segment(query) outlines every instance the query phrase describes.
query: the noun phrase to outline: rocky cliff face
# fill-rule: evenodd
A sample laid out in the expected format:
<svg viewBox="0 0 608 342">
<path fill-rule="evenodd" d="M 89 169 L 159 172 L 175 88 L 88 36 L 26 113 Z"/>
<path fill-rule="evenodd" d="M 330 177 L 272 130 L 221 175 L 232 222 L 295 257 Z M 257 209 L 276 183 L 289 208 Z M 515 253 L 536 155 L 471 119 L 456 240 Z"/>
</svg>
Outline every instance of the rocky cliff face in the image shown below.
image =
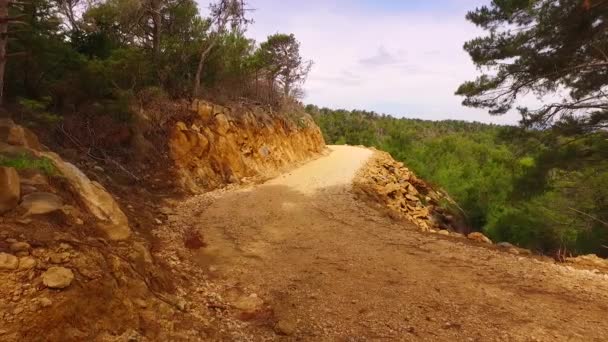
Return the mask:
<svg viewBox="0 0 608 342">
<path fill-rule="evenodd" d="M 315 157 L 325 149 L 325 143 L 320 130 L 308 115 L 296 109 L 293 113 L 277 115 L 258 107 L 248 108 L 229 108 L 202 101 L 195 101 L 192 105 L 192 114 L 189 118 L 176 122 L 171 129 L 169 141 L 169 149 L 170 155 L 175 164 L 180 184 L 185 189 L 192 192 L 198 192 L 215 188 L 225 184 L 246 182 L 252 179 L 265 179 L 273 176 L 286 168 Z"/>
</svg>

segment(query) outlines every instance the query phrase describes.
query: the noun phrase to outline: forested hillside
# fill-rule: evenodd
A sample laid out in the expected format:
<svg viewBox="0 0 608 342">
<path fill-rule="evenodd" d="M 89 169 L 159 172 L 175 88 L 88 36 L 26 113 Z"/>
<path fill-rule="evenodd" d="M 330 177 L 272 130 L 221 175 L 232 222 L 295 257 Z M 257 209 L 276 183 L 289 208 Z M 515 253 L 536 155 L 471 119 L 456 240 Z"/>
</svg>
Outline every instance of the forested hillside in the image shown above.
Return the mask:
<svg viewBox="0 0 608 342">
<path fill-rule="evenodd" d="M 92 1 L 36 0 L 20 2 L 11 0 L 0 3 L 0 27 L 3 32 L 0 42 L 0 81 L 0 101 L 12 117 L 41 127 L 50 134 L 60 125 L 59 136 L 70 135 L 102 159 L 101 147 L 110 150 L 129 145 L 132 131 L 137 130 L 134 115 L 143 106 L 165 101 L 204 98 L 220 103 L 241 102 L 278 106 L 301 94 L 300 87 L 312 64 L 300 55 L 299 44 L 294 35 L 277 33 L 260 42 L 247 37 L 247 27 L 252 21 L 251 12 L 246 2 L 239 0 L 222 0 L 212 2 L 209 7 L 200 8 L 194 0 L 131 1 L 127 0 Z M 167 121 L 172 114 L 164 109 L 160 121 Z"/>
<path fill-rule="evenodd" d="M 544 253 L 552 253 L 565 249 L 574 253 L 595 253 L 607 255 L 608 235 L 608 163 L 604 161 L 586 165 L 571 162 L 595 149 L 607 148 L 606 134 L 598 133 L 584 138 L 557 138 L 548 132 L 522 130 L 517 127 L 500 126 L 458 121 L 427 121 L 412 119 L 399 119 L 366 111 L 332 110 L 309 105 L 307 110 L 321 127 L 328 143 L 373 146 L 389 152 L 410 167 L 421 177 L 446 190 L 464 211 L 471 228 L 483 231 L 495 241 L 506 241 Z"/>
</svg>

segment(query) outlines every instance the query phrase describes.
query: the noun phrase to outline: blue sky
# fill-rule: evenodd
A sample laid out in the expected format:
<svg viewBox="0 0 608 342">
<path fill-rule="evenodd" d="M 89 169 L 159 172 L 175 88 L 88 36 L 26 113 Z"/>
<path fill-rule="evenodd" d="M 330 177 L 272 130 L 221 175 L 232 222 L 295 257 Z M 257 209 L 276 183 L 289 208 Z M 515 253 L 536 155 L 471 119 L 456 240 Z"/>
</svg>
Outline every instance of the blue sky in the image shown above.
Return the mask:
<svg viewBox="0 0 608 342">
<path fill-rule="evenodd" d="M 462 81 L 474 79 L 478 72 L 462 48 L 465 41 L 483 33 L 464 19 L 466 12 L 489 2 L 489 0 L 375 0 L 332 0 L 249 0 L 250 7 L 256 9 L 251 15 L 255 21 L 249 28 L 249 35 L 260 42 L 273 32 L 294 33 L 301 43 L 301 54 L 315 62 L 305 88 L 306 95 L 304 102 L 335 108 L 374 110 L 401 117 L 413 117 L 432 120 L 451 119 L 513 124 L 518 120 L 517 114 L 513 113 L 498 117 L 489 116 L 486 111 L 462 107 L 461 99 L 453 94 Z M 200 0 L 203 16 L 209 0 Z"/>
</svg>

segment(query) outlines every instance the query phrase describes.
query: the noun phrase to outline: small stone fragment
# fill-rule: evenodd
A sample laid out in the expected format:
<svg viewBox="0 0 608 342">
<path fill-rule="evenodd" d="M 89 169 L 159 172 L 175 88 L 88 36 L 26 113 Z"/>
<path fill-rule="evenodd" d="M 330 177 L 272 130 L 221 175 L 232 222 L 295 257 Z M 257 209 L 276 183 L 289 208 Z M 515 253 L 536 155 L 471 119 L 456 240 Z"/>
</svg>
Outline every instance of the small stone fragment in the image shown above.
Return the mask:
<svg viewBox="0 0 608 342">
<path fill-rule="evenodd" d="M 69 261 L 69 260 L 71 256 L 69 252 L 64 252 L 60 253 L 52 253 L 49 258 L 49 261 L 54 264 L 60 264 Z"/>
<path fill-rule="evenodd" d="M 137 298 L 133 300 L 134 304 L 141 308 L 146 308 L 148 305 L 146 301 L 142 299 L 138 298 Z"/>
<path fill-rule="evenodd" d="M 508 252 L 515 255 L 519 255 L 520 253 L 520 251 L 516 248 L 515 247 L 507 249 Z"/>
<path fill-rule="evenodd" d="M 264 303 L 263 300 L 256 296 L 252 295 L 249 295 L 251 296 L 241 298 L 233 304 L 234 307 L 240 310 L 245 312 L 250 313 L 254 312 L 260 309 Z"/>
<path fill-rule="evenodd" d="M 296 333 L 297 329 L 297 325 L 294 321 L 290 320 L 280 319 L 277 323 L 274 328 L 275 332 L 280 335 L 290 336 Z"/>
<path fill-rule="evenodd" d="M 67 243 L 60 243 L 59 246 L 59 250 L 64 251 L 73 249 L 72 248 L 72 246 Z"/>
<path fill-rule="evenodd" d="M 19 264 L 18 268 L 21 270 L 27 270 L 31 269 L 35 267 L 37 263 L 37 261 L 35 258 L 27 256 L 19 258 Z"/>
<path fill-rule="evenodd" d="M 62 198 L 54 194 L 46 192 L 36 192 L 24 196 L 22 202 L 20 206 L 27 210 L 27 215 L 42 215 L 50 213 L 59 210 L 63 207 L 63 202 Z"/>
<path fill-rule="evenodd" d="M 38 304 L 39 302 L 40 306 L 44 308 L 49 307 L 52 305 L 52 301 L 49 299 L 45 297 L 42 297 L 38 299 Z"/>
<path fill-rule="evenodd" d="M 23 218 L 16 220 L 16 222 L 23 225 L 27 225 L 31 224 L 32 220 L 28 218 Z"/>
<path fill-rule="evenodd" d="M 0 270 L 13 270 L 17 269 L 19 265 L 19 261 L 18 258 L 13 255 L 5 253 L 0 253 Z"/>
<path fill-rule="evenodd" d="M 492 241 L 480 232 L 473 232 L 468 235 L 467 238 L 474 241 L 485 243 L 492 244 Z"/>
<path fill-rule="evenodd" d="M 74 279 L 74 275 L 71 270 L 63 267 L 52 267 L 42 274 L 42 280 L 44 285 L 50 288 L 57 289 L 62 289 L 68 287 Z"/>
<path fill-rule="evenodd" d="M 9 248 L 13 253 L 20 252 L 29 251 L 31 248 L 30 244 L 29 244 L 25 242 L 15 242 L 11 244 Z"/>
</svg>

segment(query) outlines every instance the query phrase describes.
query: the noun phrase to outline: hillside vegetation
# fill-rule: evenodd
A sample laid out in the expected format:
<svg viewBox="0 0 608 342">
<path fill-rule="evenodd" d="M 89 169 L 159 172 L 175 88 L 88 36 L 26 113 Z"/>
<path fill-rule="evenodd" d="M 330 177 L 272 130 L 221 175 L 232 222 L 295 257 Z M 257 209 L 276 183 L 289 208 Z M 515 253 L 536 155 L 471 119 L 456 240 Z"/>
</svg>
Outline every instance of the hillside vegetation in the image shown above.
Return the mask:
<svg viewBox="0 0 608 342">
<path fill-rule="evenodd" d="M 470 228 L 483 231 L 495 241 L 506 241 L 544 253 L 552 253 L 565 250 L 575 253 L 595 253 L 606 255 L 608 242 L 608 183 L 607 162 L 603 161 L 587 165 L 571 162 L 584 151 L 606 147 L 606 134 L 598 133 L 582 139 L 555 137 L 548 132 L 522 130 L 516 127 L 490 125 L 457 121 L 432 121 L 398 118 L 365 111 L 331 110 L 310 105 L 306 108 L 322 129 L 327 143 L 371 146 L 387 151 L 414 170 L 418 175 L 447 191 L 464 211 Z"/>
<path fill-rule="evenodd" d="M 206 99 L 219 104 L 244 104 L 271 107 L 274 113 L 283 114 L 285 106 L 293 107 L 294 99 L 301 95 L 301 86 L 313 63 L 300 56 L 299 43 L 293 34 L 277 33 L 258 43 L 247 36 L 247 27 L 252 22 L 250 6 L 242 0 L 219 0 L 200 10 L 196 1 L 141 1 L 119 0 L 83 2 L 72 1 L 33 0 L 22 2 L 7 1 L 0 5 L 0 9 L 8 13 L 9 26 L 0 23 L 7 31 L 0 42 L 0 92 L 0 107 L 5 115 L 35 130 L 46 143 L 76 150 L 97 160 L 108 161 L 108 155 L 125 163 L 134 158 L 128 153 L 141 155 L 142 147 L 165 135 L 166 124 L 181 115 L 177 105 L 195 99 Z"/>
</svg>

